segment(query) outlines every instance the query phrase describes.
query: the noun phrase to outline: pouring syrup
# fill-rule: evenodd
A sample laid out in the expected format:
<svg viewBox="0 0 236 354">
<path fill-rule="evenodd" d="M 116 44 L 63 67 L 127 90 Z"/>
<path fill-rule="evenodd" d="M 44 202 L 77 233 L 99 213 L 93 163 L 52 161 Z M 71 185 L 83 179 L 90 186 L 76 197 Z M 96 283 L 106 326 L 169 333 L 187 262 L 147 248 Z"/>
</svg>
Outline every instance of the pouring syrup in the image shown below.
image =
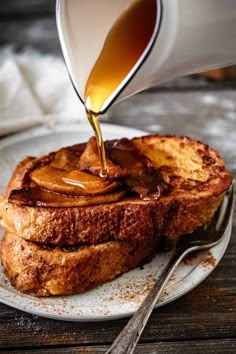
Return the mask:
<svg viewBox="0 0 236 354">
<path fill-rule="evenodd" d="M 120 90 L 124 80 L 142 55 L 150 40 L 154 31 L 157 13 L 157 5 L 156 0 L 134 0 L 131 4 L 120 16 L 115 22 L 111 28 L 106 38 L 101 52 L 90 74 L 86 84 L 85 91 L 84 100 L 87 116 L 96 136 L 98 149 L 101 162 L 101 177 L 106 177 L 107 173 L 106 157 L 102 133 L 99 122 L 99 116 L 104 112 L 103 105 L 108 100 L 111 102 Z"/>
</svg>

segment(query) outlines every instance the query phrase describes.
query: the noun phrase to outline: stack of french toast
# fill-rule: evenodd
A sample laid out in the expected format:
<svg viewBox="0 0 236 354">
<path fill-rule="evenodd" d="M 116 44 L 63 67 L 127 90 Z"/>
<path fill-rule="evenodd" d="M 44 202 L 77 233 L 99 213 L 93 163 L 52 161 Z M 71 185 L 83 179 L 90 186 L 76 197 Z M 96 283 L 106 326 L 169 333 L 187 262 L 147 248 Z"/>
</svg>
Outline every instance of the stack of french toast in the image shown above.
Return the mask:
<svg viewBox="0 0 236 354">
<path fill-rule="evenodd" d="M 105 141 L 106 159 L 106 176 L 101 175 L 101 164 L 94 136 L 86 143 L 63 148 L 42 157 L 26 157 L 16 168 L 8 185 L 5 195 L 1 196 L 0 205 L 0 224 L 6 230 L 1 247 L 1 258 L 4 269 L 13 286 L 25 293 L 36 296 L 62 295 L 80 293 L 97 286 L 148 261 L 159 251 L 161 238 L 175 241 L 183 234 L 191 233 L 198 228 L 209 223 L 232 181 L 232 177 L 226 169 L 223 161 L 217 152 L 201 142 L 185 137 L 151 135 L 130 139 Z"/>
</svg>

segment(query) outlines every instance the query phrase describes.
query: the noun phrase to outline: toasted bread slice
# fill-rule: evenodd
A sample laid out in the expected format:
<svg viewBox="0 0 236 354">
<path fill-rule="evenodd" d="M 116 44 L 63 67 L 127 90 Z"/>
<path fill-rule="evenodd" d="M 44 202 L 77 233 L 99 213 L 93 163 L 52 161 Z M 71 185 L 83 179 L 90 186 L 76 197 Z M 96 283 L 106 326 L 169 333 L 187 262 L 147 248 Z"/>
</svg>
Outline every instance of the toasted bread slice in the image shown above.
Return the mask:
<svg viewBox="0 0 236 354">
<path fill-rule="evenodd" d="M 130 241 L 113 241 L 95 245 L 68 248 L 64 248 L 44 246 L 31 241 L 27 241 L 22 238 L 9 233 L 5 233 L 1 248 L 1 258 L 4 269 L 11 282 L 19 291 L 35 296 L 66 295 L 84 292 L 116 277 L 121 274 L 138 266 L 146 261 L 150 260 L 157 251 L 159 244 L 159 239 L 148 237 L 144 240 Z"/>
<path fill-rule="evenodd" d="M 164 235 L 173 240 L 182 234 L 193 232 L 196 228 L 208 223 L 219 205 L 225 192 L 232 182 L 232 177 L 225 167 L 223 161 L 218 153 L 201 142 L 182 137 L 154 135 L 131 139 L 132 143 L 139 152 L 148 162 L 152 169 L 157 170 L 162 180 L 170 187 L 167 193 L 156 199 L 140 199 L 139 195 L 129 194 L 124 195 L 119 190 L 103 196 L 86 196 L 74 198 L 73 202 L 79 200 L 81 204 L 74 206 L 67 204 L 63 206 L 43 206 L 42 200 L 37 204 L 31 195 L 26 193 L 25 187 L 29 186 L 28 172 L 43 165 L 50 163 L 55 157 L 55 153 L 37 159 L 29 158 L 20 163 L 13 175 L 8 186 L 7 195 L 2 197 L 0 204 L 1 224 L 6 230 L 27 240 L 58 245 L 69 245 L 87 243 L 95 244 L 115 240 L 143 240 L 149 235 L 157 237 Z M 73 156 L 80 157 L 85 148 L 85 144 L 81 144 L 63 149 L 63 154 L 56 152 L 56 157 L 63 155 L 63 166 L 71 162 Z M 8 199 L 9 193 L 16 189 L 20 189 L 19 194 L 26 204 L 17 204 L 18 190 L 14 195 L 15 200 Z"/>
</svg>

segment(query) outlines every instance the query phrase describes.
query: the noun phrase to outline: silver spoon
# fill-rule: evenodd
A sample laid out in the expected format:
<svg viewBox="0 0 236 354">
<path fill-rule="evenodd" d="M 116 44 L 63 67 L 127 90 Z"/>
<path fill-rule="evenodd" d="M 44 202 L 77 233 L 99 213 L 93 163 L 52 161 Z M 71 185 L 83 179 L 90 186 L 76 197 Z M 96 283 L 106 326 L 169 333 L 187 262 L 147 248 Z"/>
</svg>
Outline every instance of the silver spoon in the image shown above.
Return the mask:
<svg viewBox="0 0 236 354">
<path fill-rule="evenodd" d="M 175 250 L 162 272 L 143 302 L 116 339 L 106 354 L 132 354 L 134 351 L 147 322 L 164 287 L 173 272 L 186 255 L 192 252 L 205 249 L 208 249 L 218 244 L 223 238 L 232 216 L 234 201 L 234 181 L 227 192 L 221 205 L 209 225 L 202 229 L 189 235 L 182 236 L 176 245 Z"/>
</svg>

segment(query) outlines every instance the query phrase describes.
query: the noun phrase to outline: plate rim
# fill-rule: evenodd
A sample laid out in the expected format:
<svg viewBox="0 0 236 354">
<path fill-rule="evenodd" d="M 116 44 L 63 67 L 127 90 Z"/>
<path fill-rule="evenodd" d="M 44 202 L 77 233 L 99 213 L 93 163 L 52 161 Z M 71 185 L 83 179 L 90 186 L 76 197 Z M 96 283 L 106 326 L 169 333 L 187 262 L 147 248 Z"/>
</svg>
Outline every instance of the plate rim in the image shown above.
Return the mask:
<svg viewBox="0 0 236 354">
<path fill-rule="evenodd" d="M 72 133 L 76 130 L 80 132 L 81 128 L 84 132 L 88 132 L 89 127 L 88 123 L 74 122 L 69 122 L 69 124 L 62 122 L 55 124 L 52 130 L 44 126 L 29 129 L 29 130 L 18 133 L 0 140 L 0 153 L 1 150 L 19 142 L 37 137 L 53 134 L 61 133 Z M 126 311 L 120 314 L 96 315 L 63 315 L 45 311 L 38 309 L 26 309 L 27 305 L 15 304 L 15 301 L 9 301 L 1 296 L 3 295 L 0 292 L 0 301 L 5 304 L 14 308 L 28 313 L 46 318 L 57 320 L 75 322 L 92 322 L 114 320 L 131 316 L 136 310 Z M 209 267 L 204 271 L 202 276 L 190 286 L 183 291 L 178 293 L 174 297 L 169 296 L 166 300 L 157 303 L 155 307 L 156 308 L 163 306 L 181 297 L 196 287 L 208 277 L 218 264 L 224 255 L 230 241 L 232 226 L 232 216 L 231 221 L 226 230 L 227 235 L 220 243 L 220 244 L 210 249 L 212 251 L 216 250 L 219 245 L 223 246 L 221 252 L 218 257 L 214 257 L 216 261 L 214 266 Z M 101 124 L 103 130 L 108 130 L 118 128 L 128 132 L 134 136 L 140 136 L 148 133 L 142 130 L 121 125 L 106 123 Z M 12 292 L 0 284 L 0 290 L 7 293 L 6 298 L 10 297 L 11 299 Z M 36 298 L 16 291 L 16 296 L 24 299 L 28 297 L 33 300 Z M 200 264 L 199 264 L 186 276 L 188 276 L 194 272 L 199 268 Z M 71 295 L 73 296 L 80 296 L 79 295 Z"/>
<path fill-rule="evenodd" d="M 4 303 L 4 304 L 27 313 L 41 317 L 56 320 L 74 322 L 100 322 L 120 319 L 132 316 L 135 311 L 128 311 L 120 314 L 98 315 L 77 315 L 79 316 L 71 315 L 72 316 L 52 313 L 46 312 L 48 311 L 26 309 L 25 306 L 18 305 L 3 298 L 0 293 L 0 302 Z M 217 266 L 223 257 L 225 253 L 231 238 L 232 222 L 232 216 L 231 221 L 225 233 L 227 232 L 227 236 L 221 241 L 219 245 L 223 244 L 223 248 L 220 255 L 216 260 L 215 265 L 207 268 L 207 271 L 205 270 L 202 276 L 194 283 L 190 287 L 186 288 L 183 292 L 180 292 L 174 296 L 156 304 L 155 309 L 163 306 L 178 299 L 186 294 L 195 288 L 207 278 L 213 271 Z M 30 296 L 26 294 L 21 293 L 16 290 L 16 295 L 21 298 L 30 298 L 34 300 L 35 298 Z M 0 284 L 0 289 L 2 288 L 6 293 L 11 295 L 13 293 L 9 290 L 4 288 Z M 196 271 L 196 270 L 200 265 L 199 263 L 191 272 L 190 274 Z M 218 245 L 208 250 L 210 251 L 214 250 Z M 183 278 L 179 282 L 183 281 Z M 80 296 L 75 294 L 74 296 Z"/>
<path fill-rule="evenodd" d="M 69 121 L 68 123 L 62 122 L 56 122 L 51 129 L 45 125 L 25 130 L 21 132 L 17 133 L 4 137 L 0 137 L 0 151 L 6 147 L 19 142 L 26 140 L 30 138 L 51 135 L 55 133 L 67 133 L 75 131 L 80 131 L 87 132 L 91 131 L 91 135 L 93 134 L 92 127 L 91 129 L 89 123 L 83 122 L 79 122 Z M 140 129 L 122 125 L 105 122 L 101 122 L 100 124 L 103 132 L 112 128 L 115 129 L 115 128 L 127 130 L 129 133 L 133 132 L 139 136 L 141 134 L 145 135 L 149 134 L 147 131 Z"/>
</svg>

